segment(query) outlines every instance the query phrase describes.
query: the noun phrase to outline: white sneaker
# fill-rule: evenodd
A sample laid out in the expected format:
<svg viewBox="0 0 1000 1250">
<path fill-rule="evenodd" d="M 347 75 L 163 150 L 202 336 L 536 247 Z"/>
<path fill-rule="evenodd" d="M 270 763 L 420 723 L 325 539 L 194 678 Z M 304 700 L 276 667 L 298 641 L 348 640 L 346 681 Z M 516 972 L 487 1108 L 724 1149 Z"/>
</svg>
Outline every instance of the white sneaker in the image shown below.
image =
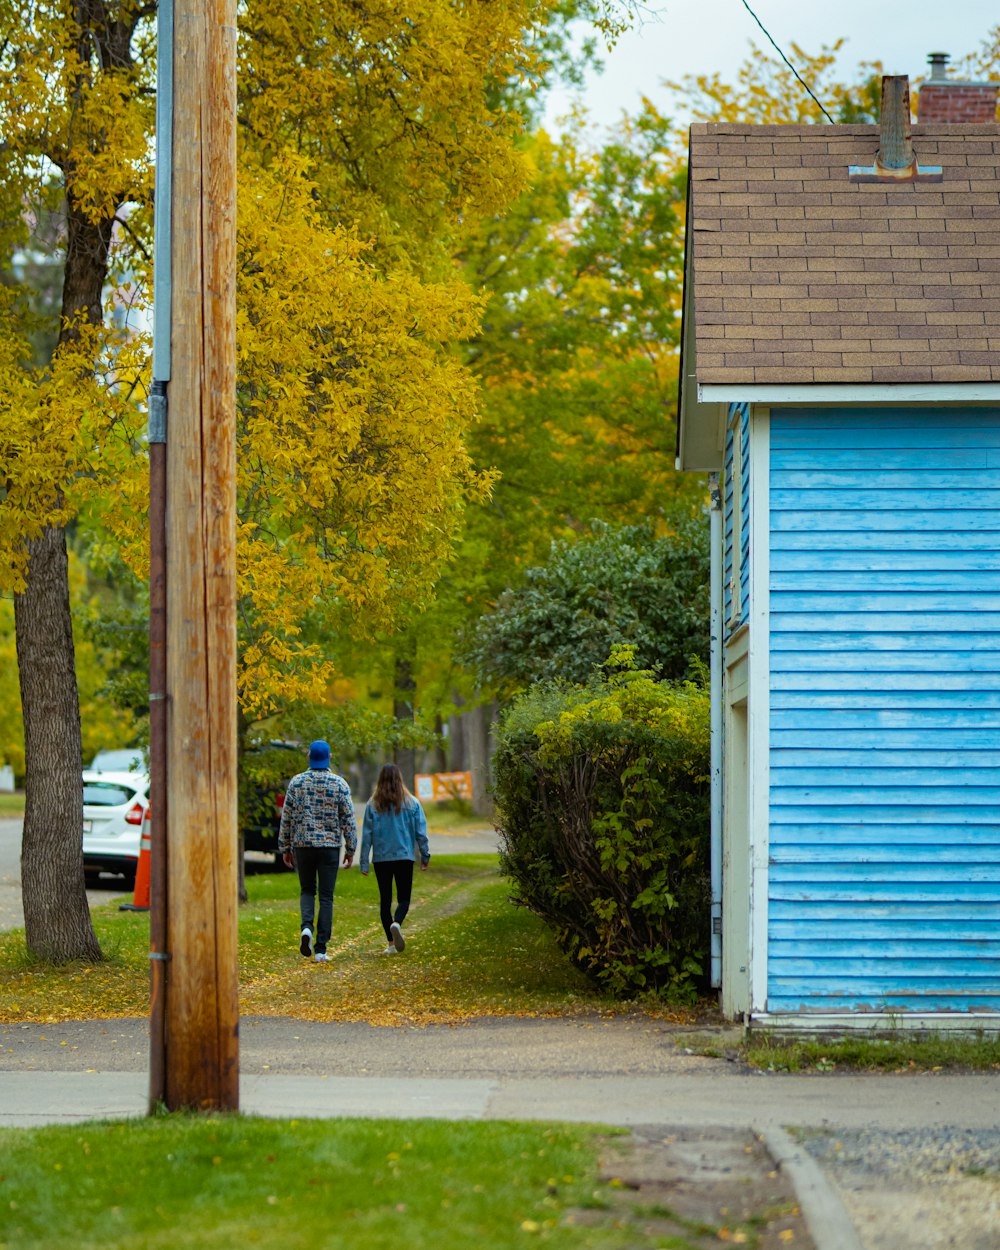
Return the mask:
<svg viewBox="0 0 1000 1250">
<path fill-rule="evenodd" d="M 313 936 L 312 931 L 306 927 L 301 930 L 300 945 L 300 951 L 303 956 L 307 958 L 313 954 Z"/>
<path fill-rule="evenodd" d="M 395 950 L 401 953 L 405 948 L 405 941 L 399 924 L 394 922 L 390 927 L 391 940 Z"/>
<path fill-rule="evenodd" d="M 382 954 L 393 955 L 397 953 L 395 945 L 391 943 L 381 951 Z"/>
<path fill-rule="evenodd" d="M 331 957 L 325 952 L 319 952 L 314 955 L 314 961 L 318 963 L 323 962 L 331 962 Z"/>
</svg>

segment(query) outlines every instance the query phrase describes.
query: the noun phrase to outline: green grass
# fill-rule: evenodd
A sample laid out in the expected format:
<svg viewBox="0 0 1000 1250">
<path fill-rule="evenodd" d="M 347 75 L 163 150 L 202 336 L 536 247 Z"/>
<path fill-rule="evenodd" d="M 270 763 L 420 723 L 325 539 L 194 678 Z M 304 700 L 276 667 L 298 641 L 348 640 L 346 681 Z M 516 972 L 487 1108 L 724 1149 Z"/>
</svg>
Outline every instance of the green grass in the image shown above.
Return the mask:
<svg viewBox="0 0 1000 1250">
<path fill-rule="evenodd" d="M 941 1033 L 908 1037 L 904 1034 L 888 1038 L 852 1037 L 823 1041 L 777 1038 L 772 1035 L 752 1035 L 740 1052 L 746 1062 L 756 1068 L 785 1072 L 854 1070 L 868 1071 L 1000 1070 L 1000 1038 L 981 1035 L 974 1037 L 951 1037 Z"/>
<path fill-rule="evenodd" d="M 461 798 L 447 801 L 428 803 L 424 805 L 428 827 L 432 833 L 460 834 L 470 832 L 492 831 L 493 827 L 489 818 L 473 816 L 471 803 Z"/>
<path fill-rule="evenodd" d="M 356 867 L 338 875 L 330 965 L 303 960 L 298 950 L 298 883 L 294 874 L 258 874 L 247 878 L 250 901 L 239 909 L 241 1011 L 245 1014 L 286 1015 L 315 1020 L 361 1020 L 376 1024 L 455 1022 L 483 1016 L 569 1014 L 583 1010 L 622 1011 L 563 956 L 542 921 L 508 901 L 509 886 L 498 874 L 494 855 L 435 856 L 429 871 L 416 873 L 404 956 L 388 958 L 379 953 L 385 942 L 378 917 L 378 892 L 373 874 L 363 879 Z M 119 895 L 109 895 L 108 903 L 93 910 L 94 926 L 107 959 L 99 965 L 73 964 L 57 968 L 33 962 L 26 953 L 23 930 L 0 934 L 0 1021 L 20 1021 L 137 1016 L 148 1011 L 148 914 L 118 912 Z"/>
<path fill-rule="evenodd" d="M 0 1130 L 0 1247 L 21 1250 L 135 1250 L 230 1250 L 234 1246 L 279 1247 L 283 1250 L 438 1250 L 442 1243 L 510 1250 L 543 1243 L 558 1250 L 686 1250 L 691 1244 L 685 1236 L 663 1238 L 646 1229 L 643 1213 L 615 1201 L 614 1184 L 599 1181 L 597 1159 L 603 1132 L 591 1126 L 431 1121 L 287 1120 L 172 1115 L 119 1123 L 95 1123 L 30 1130 Z"/>
<path fill-rule="evenodd" d="M 23 817 L 25 800 L 23 792 L 0 792 L 0 818 L 7 817 Z"/>
</svg>

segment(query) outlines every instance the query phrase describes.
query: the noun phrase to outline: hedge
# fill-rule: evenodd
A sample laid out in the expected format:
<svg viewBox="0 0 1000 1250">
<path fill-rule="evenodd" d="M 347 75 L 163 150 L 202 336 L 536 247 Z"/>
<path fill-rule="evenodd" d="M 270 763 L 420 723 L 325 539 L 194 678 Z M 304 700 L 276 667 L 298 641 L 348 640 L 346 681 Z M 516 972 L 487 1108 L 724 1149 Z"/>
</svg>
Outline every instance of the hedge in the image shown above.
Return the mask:
<svg viewBox="0 0 1000 1250">
<path fill-rule="evenodd" d="M 537 685 L 513 702 L 500 722 L 493 770 L 502 870 L 515 886 L 512 900 L 545 919 L 563 950 L 593 978 L 621 998 L 649 991 L 671 998 L 693 998 L 704 971 L 709 927 L 709 715 L 707 691 L 698 683 L 667 684 L 633 667 L 633 649 L 619 648 L 604 673 L 587 686 Z"/>
</svg>

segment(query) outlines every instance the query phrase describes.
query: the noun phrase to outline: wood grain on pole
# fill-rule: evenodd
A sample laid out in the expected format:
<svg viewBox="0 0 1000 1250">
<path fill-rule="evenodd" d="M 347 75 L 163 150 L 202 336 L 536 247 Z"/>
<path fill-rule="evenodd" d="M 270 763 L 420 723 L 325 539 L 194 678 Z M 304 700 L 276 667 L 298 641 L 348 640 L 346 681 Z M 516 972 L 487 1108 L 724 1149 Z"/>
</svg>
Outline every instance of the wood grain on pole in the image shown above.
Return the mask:
<svg viewBox="0 0 1000 1250">
<path fill-rule="evenodd" d="M 175 0 L 172 252 L 172 315 L 167 504 L 168 774 L 168 936 L 170 956 L 166 1010 L 166 1101 L 169 1108 L 235 1109 L 238 1105 L 237 877 L 235 511 L 235 0 Z"/>
<path fill-rule="evenodd" d="M 149 1092 L 150 1112 L 154 1113 L 166 1097 L 165 1008 L 167 969 L 164 958 L 169 949 L 167 930 L 167 854 L 166 831 L 167 796 L 166 763 L 167 746 L 166 581 L 166 543 L 165 520 L 166 488 L 166 443 L 150 440 L 150 615 L 149 634 L 150 656 L 150 747 L 149 751 L 151 824 L 150 893 L 150 1049 Z"/>
</svg>

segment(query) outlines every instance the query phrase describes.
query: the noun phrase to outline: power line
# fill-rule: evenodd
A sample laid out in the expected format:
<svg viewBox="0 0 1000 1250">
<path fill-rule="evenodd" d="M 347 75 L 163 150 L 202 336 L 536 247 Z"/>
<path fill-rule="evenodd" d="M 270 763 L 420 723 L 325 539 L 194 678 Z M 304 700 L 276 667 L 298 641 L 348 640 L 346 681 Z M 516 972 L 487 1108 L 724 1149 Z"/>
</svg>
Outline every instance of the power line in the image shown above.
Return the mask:
<svg viewBox="0 0 1000 1250">
<path fill-rule="evenodd" d="M 746 0 L 742 0 L 743 5 L 753 18 L 768 40 L 823 114 L 831 124 L 836 124 L 833 119 L 810 87 L 801 76 L 771 35 Z"/>
</svg>

